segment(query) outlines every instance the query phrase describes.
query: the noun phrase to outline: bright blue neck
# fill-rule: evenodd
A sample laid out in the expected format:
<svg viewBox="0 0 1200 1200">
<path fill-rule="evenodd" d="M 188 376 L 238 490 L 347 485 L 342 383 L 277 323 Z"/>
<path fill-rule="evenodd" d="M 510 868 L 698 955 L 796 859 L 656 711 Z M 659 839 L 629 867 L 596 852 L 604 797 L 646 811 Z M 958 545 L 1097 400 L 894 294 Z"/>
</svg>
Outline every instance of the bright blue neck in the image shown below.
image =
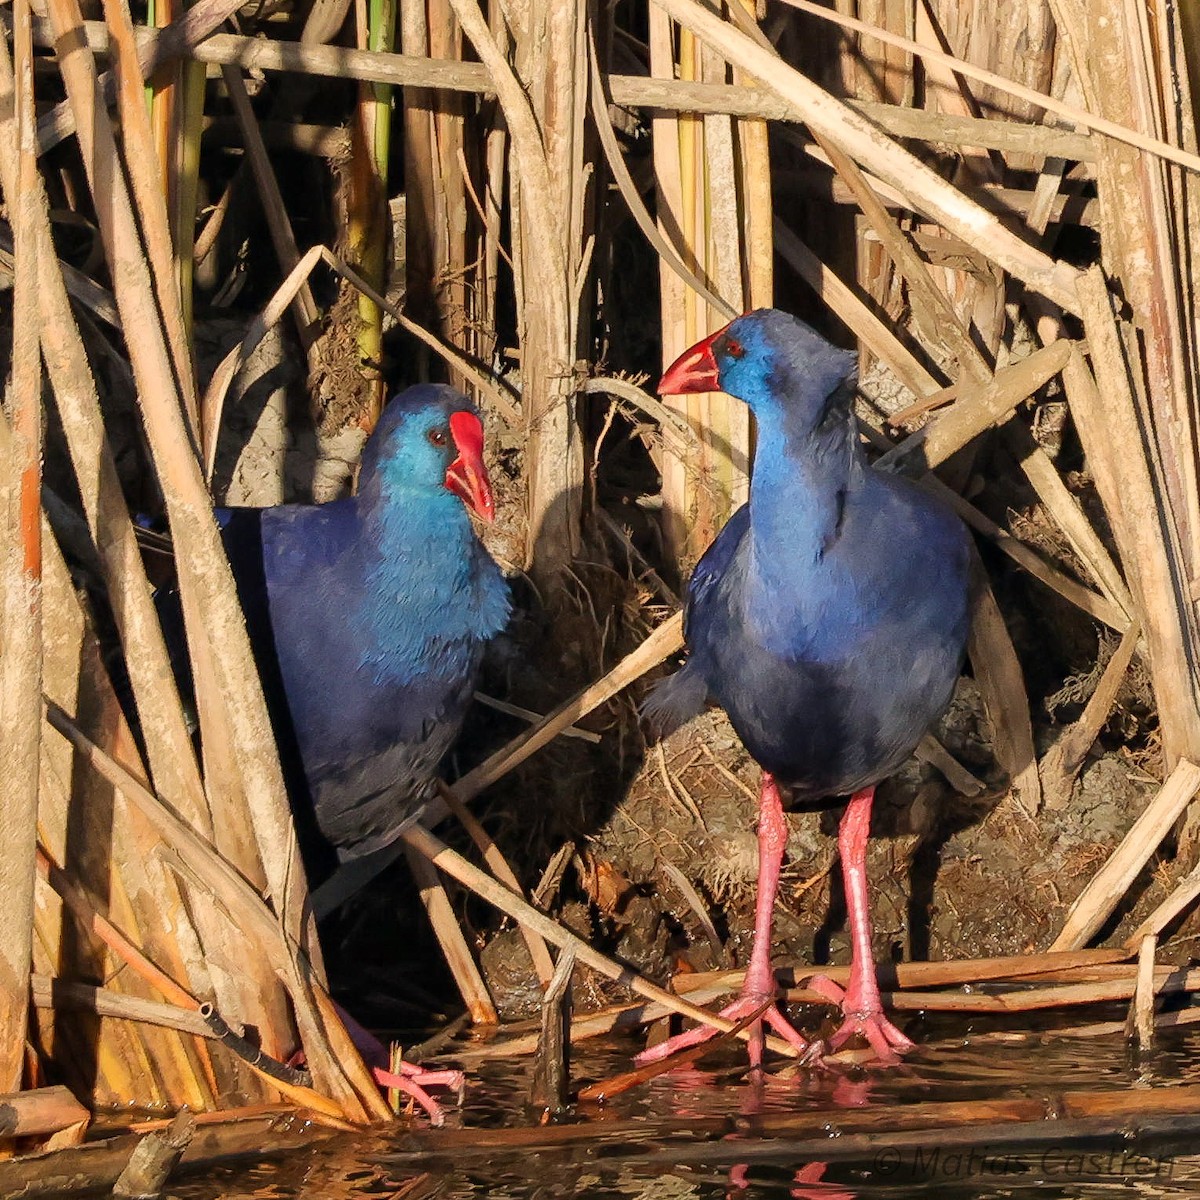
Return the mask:
<svg viewBox="0 0 1200 1200">
<path fill-rule="evenodd" d="M 509 609 L 507 590 L 496 564 L 479 544 L 462 501 L 445 489 L 414 489 L 392 483 L 376 494 L 357 497 L 363 529 L 364 571 L 369 582 L 360 616 L 367 636 L 363 663 L 381 681 L 400 682 L 454 668 L 451 661 L 471 651 L 471 643 L 485 641 L 505 626 Z"/>
<path fill-rule="evenodd" d="M 754 465 L 750 496 L 752 552 L 752 570 L 768 587 L 795 586 L 798 572 L 806 574 L 819 568 L 825 553 L 837 536 L 846 491 L 864 468 L 849 419 L 834 423 L 830 428 L 814 431 L 796 427 L 796 421 L 776 405 L 758 406 L 759 443 Z"/>
</svg>

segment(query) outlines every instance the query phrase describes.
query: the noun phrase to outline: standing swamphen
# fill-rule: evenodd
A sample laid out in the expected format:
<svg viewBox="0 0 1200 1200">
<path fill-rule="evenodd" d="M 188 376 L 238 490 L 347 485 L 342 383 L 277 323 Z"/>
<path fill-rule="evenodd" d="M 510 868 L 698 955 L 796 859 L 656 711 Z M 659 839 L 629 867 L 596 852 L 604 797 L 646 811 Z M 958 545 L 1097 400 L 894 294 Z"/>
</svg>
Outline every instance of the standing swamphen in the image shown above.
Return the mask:
<svg viewBox="0 0 1200 1200">
<path fill-rule="evenodd" d="M 357 494 L 327 504 L 224 509 L 217 514 L 246 617 L 311 871 L 315 843 L 344 860 L 365 855 L 395 839 L 401 823 L 428 795 L 442 759 L 456 738 L 471 698 L 485 644 L 509 619 L 509 594 L 499 569 L 474 533 L 467 508 L 490 522 L 495 510 L 483 457 L 483 427 L 471 401 L 446 385 L 420 385 L 392 398 L 364 447 Z"/>
<path fill-rule="evenodd" d="M 754 944 L 741 996 L 724 1014 L 740 1021 L 776 996 L 770 961 L 772 916 L 787 833 L 778 788 L 785 784 L 799 802 L 851 794 L 838 834 L 852 945 L 849 985 L 841 999 L 845 1021 L 832 1040 L 833 1049 L 858 1032 L 885 1061 L 912 1043 L 884 1017 L 873 959 L 865 860 L 874 786 L 903 763 L 928 727 L 948 705 L 960 670 L 968 628 L 968 535 L 958 519 L 913 483 L 871 470 L 861 452 L 851 408 L 852 354 L 834 348 L 801 321 L 777 310 L 758 310 L 738 319 L 678 357 L 658 386 L 663 395 L 721 390 L 744 401 L 756 416 L 759 436 L 749 502 L 731 518 L 697 565 L 689 585 L 685 621 L 689 658 L 682 669 L 659 685 L 646 703 L 646 716 L 663 736 L 716 699 L 762 771 L 758 831 L 760 861 Z M 803 1053 L 809 1046 L 772 1003 L 752 1028 L 751 1063 L 762 1063 L 762 1020 Z M 646 1052 L 641 1059 L 659 1058 L 712 1034 L 697 1029 Z"/>
</svg>

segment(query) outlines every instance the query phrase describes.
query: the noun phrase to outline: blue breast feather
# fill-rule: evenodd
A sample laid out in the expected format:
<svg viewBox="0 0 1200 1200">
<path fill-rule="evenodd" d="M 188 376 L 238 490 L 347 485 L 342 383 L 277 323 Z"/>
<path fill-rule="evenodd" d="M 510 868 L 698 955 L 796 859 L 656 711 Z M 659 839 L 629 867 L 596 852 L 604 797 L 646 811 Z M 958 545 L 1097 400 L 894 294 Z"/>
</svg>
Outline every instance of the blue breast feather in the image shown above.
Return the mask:
<svg viewBox="0 0 1200 1200">
<path fill-rule="evenodd" d="M 508 620 L 508 590 L 496 565 L 476 539 L 460 502 L 448 494 L 439 512 L 362 512 L 353 499 L 324 505 L 222 510 L 219 515 L 293 793 L 343 859 L 369 853 L 389 840 L 399 822 L 428 796 L 440 760 L 454 741 L 471 698 L 484 645 Z"/>
<path fill-rule="evenodd" d="M 961 665 L 968 621 L 966 593 L 968 538 L 958 519 L 909 482 L 869 470 L 862 464 L 841 493 L 833 532 L 813 554 L 799 528 L 791 545 L 779 537 L 765 547 L 750 528 L 753 500 L 734 515 L 700 561 L 689 584 L 685 625 L 690 657 L 682 670 L 658 686 L 646 704 L 647 717 L 665 733 L 694 714 L 710 699 L 722 704 L 751 755 L 803 799 L 842 795 L 883 779 L 902 763 L 924 731 L 949 702 Z M 806 502 L 803 492 L 778 498 L 780 510 Z M 759 491 L 771 487 L 774 471 L 754 478 Z"/>
</svg>

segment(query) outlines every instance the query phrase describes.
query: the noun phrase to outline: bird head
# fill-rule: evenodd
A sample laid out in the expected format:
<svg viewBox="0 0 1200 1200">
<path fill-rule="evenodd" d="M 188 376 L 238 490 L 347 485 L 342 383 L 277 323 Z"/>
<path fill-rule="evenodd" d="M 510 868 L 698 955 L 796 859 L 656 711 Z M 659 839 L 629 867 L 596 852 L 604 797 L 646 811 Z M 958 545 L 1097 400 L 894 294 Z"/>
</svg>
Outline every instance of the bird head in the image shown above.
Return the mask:
<svg viewBox="0 0 1200 1200">
<path fill-rule="evenodd" d="M 810 426 L 818 424 L 827 407 L 827 400 L 854 370 L 855 354 L 834 347 L 802 320 L 776 309 L 758 309 L 740 317 L 680 355 L 663 375 L 657 390 L 665 395 L 723 391 L 740 399 L 760 418 L 778 409 L 783 400 L 788 403 L 790 417 Z"/>
<path fill-rule="evenodd" d="M 466 397 L 447 385 L 427 384 L 409 388 L 391 399 L 364 447 L 360 477 L 360 494 L 382 485 L 410 490 L 447 491 L 461 499 L 468 509 L 490 524 L 496 514 L 489 478 L 483 459 L 484 428 L 474 405 Z"/>
</svg>

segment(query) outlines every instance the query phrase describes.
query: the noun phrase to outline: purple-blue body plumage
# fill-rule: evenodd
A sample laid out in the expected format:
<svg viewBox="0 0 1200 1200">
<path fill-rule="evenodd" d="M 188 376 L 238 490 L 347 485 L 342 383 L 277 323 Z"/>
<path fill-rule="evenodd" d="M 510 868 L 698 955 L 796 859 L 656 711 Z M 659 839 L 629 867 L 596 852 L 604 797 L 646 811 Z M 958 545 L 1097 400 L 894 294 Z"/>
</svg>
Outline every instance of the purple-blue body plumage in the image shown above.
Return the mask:
<svg viewBox="0 0 1200 1200">
<path fill-rule="evenodd" d="M 369 853 L 392 840 L 402 820 L 427 797 L 442 759 L 460 732 L 486 642 L 505 626 L 510 595 L 498 567 L 478 540 L 462 500 L 444 485 L 455 447 L 443 436 L 451 414 L 475 411 L 466 397 L 440 384 L 410 388 L 390 402 L 365 447 L 357 495 L 332 503 L 218 511 L 298 816 L 314 818 L 319 835 L 345 859 Z"/>
<path fill-rule="evenodd" d="M 802 800 L 852 793 L 893 773 L 950 701 L 962 662 L 968 626 L 968 536 L 957 516 L 909 481 L 872 470 L 863 458 L 850 408 L 852 356 L 829 345 L 803 322 L 773 309 L 738 318 L 712 346 L 722 389 L 746 402 L 757 418 L 759 437 L 749 503 L 733 516 L 698 563 L 688 589 L 685 631 L 690 656 L 682 669 L 659 685 L 646 703 L 647 717 L 664 733 L 695 714 L 709 698 L 720 703 L 753 758 Z"/>
</svg>

